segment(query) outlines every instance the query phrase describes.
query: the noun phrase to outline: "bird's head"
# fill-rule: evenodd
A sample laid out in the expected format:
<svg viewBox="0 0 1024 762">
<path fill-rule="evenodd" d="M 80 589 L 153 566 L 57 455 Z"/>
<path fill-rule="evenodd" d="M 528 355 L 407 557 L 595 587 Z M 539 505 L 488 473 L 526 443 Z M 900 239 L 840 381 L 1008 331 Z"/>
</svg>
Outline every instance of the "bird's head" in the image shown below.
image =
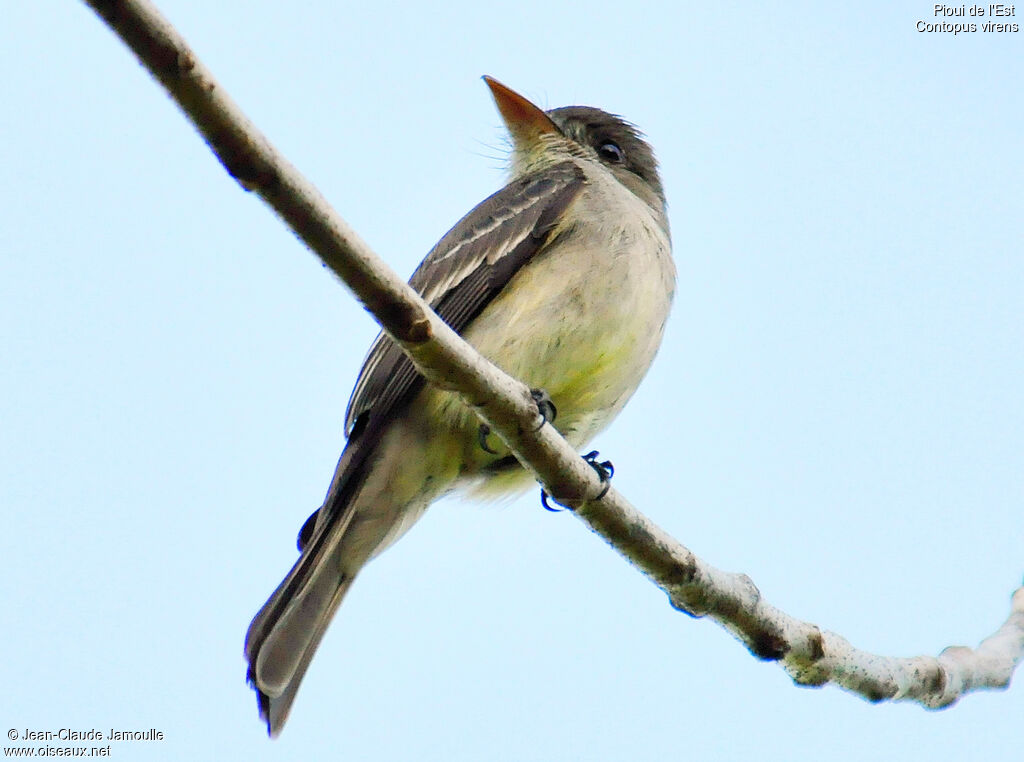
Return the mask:
<svg viewBox="0 0 1024 762">
<path fill-rule="evenodd" d="M 484 80 L 488 85 L 512 139 L 513 147 L 513 169 L 516 174 L 523 174 L 575 157 L 600 163 L 626 187 L 655 210 L 664 214 L 665 197 L 653 151 L 635 126 L 618 116 L 593 107 L 571 106 L 557 108 L 546 112 L 524 97 L 492 78 L 485 76 Z"/>
</svg>

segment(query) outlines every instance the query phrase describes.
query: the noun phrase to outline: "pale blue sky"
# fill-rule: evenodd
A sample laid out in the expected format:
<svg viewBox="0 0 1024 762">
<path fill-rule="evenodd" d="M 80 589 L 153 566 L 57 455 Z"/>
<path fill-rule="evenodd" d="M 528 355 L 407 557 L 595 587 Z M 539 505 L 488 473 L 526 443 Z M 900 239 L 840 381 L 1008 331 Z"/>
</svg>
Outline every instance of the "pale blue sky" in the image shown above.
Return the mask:
<svg viewBox="0 0 1024 762">
<path fill-rule="evenodd" d="M 376 325 L 270 212 L 231 181 L 171 103 L 84 4 L 42 0 L 8 5 L 0 33 L 0 157 L 6 179 L 0 194 L 0 614 L 1 729 L 161 729 L 164 742 L 114 746 L 114 759 L 583 760 L 1014 759 L 1024 744 L 1024 688 L 970 696 L 947 712 L 866 703 L 837 689 L 796 689 L 777 666 L 758 662 L 714 623 L 686 618 L 571 515 L 545 513 L 534 493 L 505 506 L 446 500 L 359 578 L 319 652 L 280 740 L 267 741 L 245 682 L 242 643 L 247 623 L 294 559 L 294 533 L 322 498 L 341 445 L 344 404 Z M 489 73 L 548 107 L 580 103 L 621 113 L 646 131 L 662 162 L 681 281 L 663 350 L 632 404 L 594 444 L 617 464 L 616 487 L 708 562 L 751 575 L 769 601 L 869 649 L 892 655 L 934 654 L 948 644 L 975 644 L 1001 624 L 1024 571 L 1024 331 L 1022 34 L 918 34 L 932 3 L 785 4 L 543 3 L 421 5 L 163 0 L 159 4 L 245 110 L 377 251 L 405 276 L 450 224 L 503 183 L 502 129 L 480 74 Z"/>
</svg>

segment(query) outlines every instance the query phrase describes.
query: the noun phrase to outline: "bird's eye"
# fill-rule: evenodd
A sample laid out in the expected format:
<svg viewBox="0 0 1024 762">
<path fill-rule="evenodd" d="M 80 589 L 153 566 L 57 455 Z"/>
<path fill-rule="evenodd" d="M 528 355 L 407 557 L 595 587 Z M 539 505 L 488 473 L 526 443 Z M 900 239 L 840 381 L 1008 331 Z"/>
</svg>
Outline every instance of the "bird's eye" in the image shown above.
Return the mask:
<svg viewBox="0 0 1024 762">
<path fill-rule="evenodd" d="M 624 162 L 624 153 L 617 143 L 610 141 L 605 141 L 598 147 L 597 152 L 601 159 L 609 163 L 616 164 L 620 164 Z"/>
</svg>

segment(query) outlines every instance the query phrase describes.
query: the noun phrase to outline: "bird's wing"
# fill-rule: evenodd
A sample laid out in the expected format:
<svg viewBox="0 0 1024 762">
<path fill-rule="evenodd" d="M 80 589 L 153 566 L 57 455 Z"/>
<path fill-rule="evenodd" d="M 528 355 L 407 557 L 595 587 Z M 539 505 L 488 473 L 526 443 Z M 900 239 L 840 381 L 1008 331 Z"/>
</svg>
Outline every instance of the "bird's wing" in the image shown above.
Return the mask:
<svg viewBox="0 0 1024 762">
<path fill-rule="evenodd" d="M 409 283 L 453 330 L 460 333 L 505 286 L 512 277 L 543 245 L 564 211 L 578 194 L 584 182 L 583 172 L 573 162 L 565 162 L 518 179 L 482 202 L 457 223 L 433 248 L 411 277 Z M 383 420 L 423 382 L 412 363 L 392 340 L 382 332 L 373 343 L 360 372 L 346 412 L 345 431 L 348 436 L 362 416 Z"/>
</svg>

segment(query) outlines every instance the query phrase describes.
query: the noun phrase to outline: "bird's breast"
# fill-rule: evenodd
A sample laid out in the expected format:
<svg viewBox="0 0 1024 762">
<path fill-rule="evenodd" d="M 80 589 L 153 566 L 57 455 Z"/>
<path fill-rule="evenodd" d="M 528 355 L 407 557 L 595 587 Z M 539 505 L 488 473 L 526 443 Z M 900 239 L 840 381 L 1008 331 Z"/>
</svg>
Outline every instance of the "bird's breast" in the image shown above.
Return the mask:
<svg viewBox="0 0 1024 762">
<path fill-rule="evenodd" d="M 591 181 L 554 231 L 551 239 L 465 331 L 466 339 L 502 369 L 533 387 L 545 389 L 558 407 L 556 426 L 576 447 L 583 445 L 615 416 L 636 389 L 656 355 L 671 304 L 675 275 L 668 236 L 646 205 L 617 182 Z"/>
</svg>

